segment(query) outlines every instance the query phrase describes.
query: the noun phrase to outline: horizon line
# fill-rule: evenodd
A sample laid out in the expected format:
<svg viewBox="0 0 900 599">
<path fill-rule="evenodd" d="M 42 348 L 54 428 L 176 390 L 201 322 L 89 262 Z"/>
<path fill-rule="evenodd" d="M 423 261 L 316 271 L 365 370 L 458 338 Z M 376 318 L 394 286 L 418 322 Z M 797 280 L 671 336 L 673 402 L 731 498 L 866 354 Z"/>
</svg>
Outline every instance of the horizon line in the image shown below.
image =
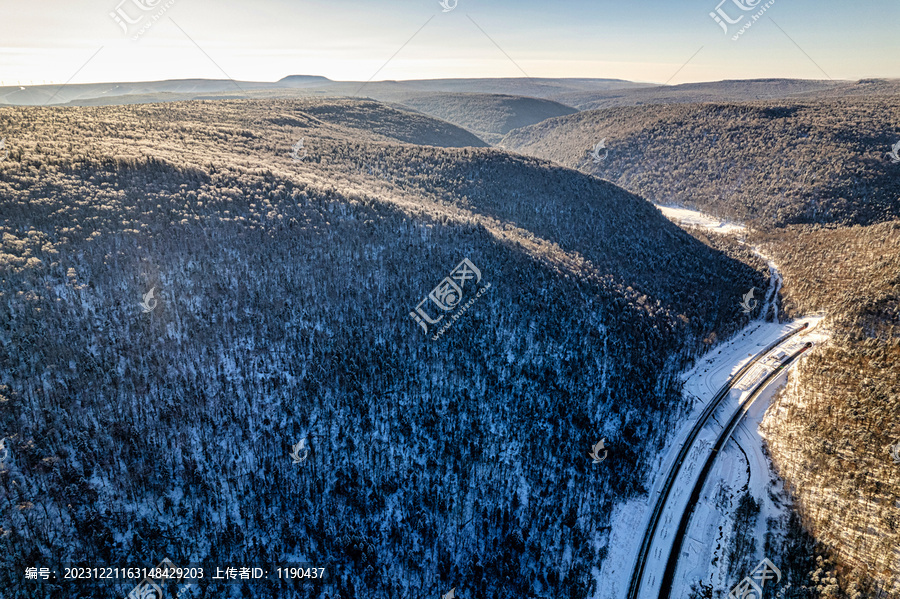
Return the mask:
<svg viewBox="0 0 900 599">
<path fill-rule="evenodd" d="M 450 81 L 615 81 L 661 87 L 673 87 L 711 83 L 765 81 L 813 81 L 838 83 L 843 82 L 880 81 L 900 81 L 898 77 L 862 77 L 858 79 L 834 79 L 794 77 L 768 77 L 737 79 L 721 79 L 672 84 L 657 82 L 605 77 L 440 77 L 436 78 L 390 79 L 371 81 L 366 85 L 385 83 L 398 83 Z M 192 77 L 186 78 L 97 81 L 77 83 L 47 83 L 23 85 L 19 83 L 0 85 L 0 89 L 13 88 L 61 87 L 128 83 L 129 84 L 198 81 L 214 82 L 219 81 L 239 81 L 243 83 L 276 84 L 292 77 L 305 77 L 321 79 L 328 83 L 343 84 L 357 84 L 363 81 L 331 79 L 323 75 L 292 74 L 273 81 L 221 78 Z"/>
</svg>

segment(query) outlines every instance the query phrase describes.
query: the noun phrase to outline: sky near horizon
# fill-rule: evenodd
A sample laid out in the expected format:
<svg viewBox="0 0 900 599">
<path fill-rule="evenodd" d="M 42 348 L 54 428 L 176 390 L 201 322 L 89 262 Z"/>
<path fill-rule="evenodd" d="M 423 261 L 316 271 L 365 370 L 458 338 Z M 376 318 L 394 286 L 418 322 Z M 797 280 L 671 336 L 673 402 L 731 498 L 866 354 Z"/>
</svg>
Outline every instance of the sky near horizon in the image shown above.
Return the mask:
<svg viewBox="0 0 900 599">
<path fill-rule="evenodd" d="M 358 81 L 445 78 L 516 77 L 588 77 L 674 84 L 727 79 L 774 78 L 835 79 L 900 78 L 900 38 L 894 30 L 900 22 L 900 1 L 871 0 L 862 5 L 836 0 L 691 0 L 684 2 L 649 1 L 637 3 L 576 0 L 556 3 L 527 0 L 443 0 L 451 9 L 445 12 L 438 0 L 246 0 L 46 0 L 37 4 L 0 0 L 0 86 L 196 78 L 274 81 L 291 74 L 321 75 L 332 79 Z M 723 25 L 709 15 L 717 10 Z"/>
</svg>

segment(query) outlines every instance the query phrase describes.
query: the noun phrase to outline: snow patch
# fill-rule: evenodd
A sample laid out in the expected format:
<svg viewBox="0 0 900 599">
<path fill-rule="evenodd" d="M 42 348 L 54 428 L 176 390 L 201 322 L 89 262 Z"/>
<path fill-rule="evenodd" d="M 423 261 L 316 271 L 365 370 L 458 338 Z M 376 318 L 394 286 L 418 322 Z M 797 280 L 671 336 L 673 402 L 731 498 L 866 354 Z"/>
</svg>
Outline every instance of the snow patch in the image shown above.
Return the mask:
<svg viewBox="0 0 900 599">
<path fill-rule="evenodd" d="M 728 234 L 746 231 L 746 226 L 719 220 L 715 218 L 697 211 L 681 207 L 655 205 L 665 217 L 682 226 L 697 226 L 717 233 Z"/>
<path fill-rule="evenodd" d="M 640 497 L 618 504 L 614 507 L 610 521 L 611 533 L 608 545 L 609 552 L 600 569 L 595 575 L 597 591 L 590 599 L 618 599 L 625 596 L 630 582 L 635 557 L 638 551 L 641 539 L 639 532 L 645 524 L 645 516 L 649 506 L 647 497 Z"/>
</svg>

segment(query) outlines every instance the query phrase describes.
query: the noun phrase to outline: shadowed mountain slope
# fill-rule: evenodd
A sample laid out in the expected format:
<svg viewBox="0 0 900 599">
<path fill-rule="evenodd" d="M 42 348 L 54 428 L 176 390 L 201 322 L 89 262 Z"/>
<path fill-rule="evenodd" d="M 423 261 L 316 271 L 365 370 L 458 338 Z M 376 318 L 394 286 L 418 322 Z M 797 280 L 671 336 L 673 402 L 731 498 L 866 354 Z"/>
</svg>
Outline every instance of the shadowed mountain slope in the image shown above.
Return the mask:
<svg viewBox="0 0 900 599">
<path fill-rule="evenodd" d="M 537 123 L 545 119 L 575 113 L 576 109 L 548 100 L 496 94 L 437 94 L 414 95 L 401 100 L 402 104 L 467 129 L 490 143 L 498 142 L 507 133 L 512 130 Z"/>
<path fill-rule="evenodd" d="M 740 325 L 739 294 L 767 283 L 760 274 L 686 235 L 642 199 L 582 173 L 492 149 L 430 147 L 396 141 L 426 138 L 444 123 L 364 101 L 223 101 L 92 108 L 0 108 L 0 126 L 12 131 L 10 159 L 0 162 L 0 364 L 0 436 L 7 438 L 11 458 L 0 470 L 0 520 L 6 545 L 0 583 L 8 599 L 32 598 L 38 591 L 20 576 L 26 565 L 89 560 L 95 565 L 205 562 L 252 564 L 304 562 L 328 567 L 321 585 L 273 583 L 227 587 L 210 580 L 204 594 L 255 597 L 392 597 L 438 595 L 455 586 L 462 597 L 583 596 L 597 591 L 591 570 L 604 559 L 613 504 L 641 493 L 650 457 L 684 409 L 678 373 L 703 348 Z M 466 257 L 482 274 L 463 288 L 464 300 L 476 297 L 470 284 L 486 290 L 441 338 L 427 337 L 408 314 Z M 126 596 L 133 584 L 90 586 L 97 599 Z M 604 435 L 611 455 L 599 468 L 585 454 Z M 40 586 L 42 596 L 69 599 L 73 591 L 54 581 Z M 303 438 L 310 451 L 298 465 L 288 455 Z M 290 147 L 302 137 L 306 153 L 293 160 Z"/>
</svg>

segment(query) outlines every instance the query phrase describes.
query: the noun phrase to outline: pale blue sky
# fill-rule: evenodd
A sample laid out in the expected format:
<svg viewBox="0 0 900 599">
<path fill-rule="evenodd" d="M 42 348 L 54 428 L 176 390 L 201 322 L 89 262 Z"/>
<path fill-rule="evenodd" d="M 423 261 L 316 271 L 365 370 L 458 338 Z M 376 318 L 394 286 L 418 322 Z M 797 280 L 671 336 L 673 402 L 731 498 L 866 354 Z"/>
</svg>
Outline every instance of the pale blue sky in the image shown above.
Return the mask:
<svg viewBox="0 0 900 599">
<path fill-rule="evenodd" d="M 45 0 L 34 3 L 0 0 L 0 80 L 4 85 L 42 83 L 157 80 L 175 78 L 225 78 L 272 81 L 290 74 L 316 74 L 339 80 L 368 80 L 397 51 L 396 55 L 378 74 L 375 80 L 457 77 L 521 77 L 520 67 L 531 77 L 596 77 L 672 83 L 770 77 L 853 79 L 869 77 L 900 77 L 900 1 L 868 0 L 864 4 L 833 0 L 808 1 L 776 0 L 759 20 L 736 41 L 730 38 L 766 4 L 764 0 L 726 0 L 721 10 L 732 19 L 744 18 L 726 34 L 709 15 L 720 0 L 616 2 L 610 0 L 553 2 L 526 0 L 459 0 L 455 9 L 444 13 L 437 0 L 124 0 Z M 110 15 L 118 8 L 120 16 L 137 22 L 125 33 Z M 136 40 L 132 39 L 160 10 L 165 13 Z M 736 3 L 756 6 L 744 12 Z M 678 69 L 702 47 L 690 63 Z"/>
</svg>

